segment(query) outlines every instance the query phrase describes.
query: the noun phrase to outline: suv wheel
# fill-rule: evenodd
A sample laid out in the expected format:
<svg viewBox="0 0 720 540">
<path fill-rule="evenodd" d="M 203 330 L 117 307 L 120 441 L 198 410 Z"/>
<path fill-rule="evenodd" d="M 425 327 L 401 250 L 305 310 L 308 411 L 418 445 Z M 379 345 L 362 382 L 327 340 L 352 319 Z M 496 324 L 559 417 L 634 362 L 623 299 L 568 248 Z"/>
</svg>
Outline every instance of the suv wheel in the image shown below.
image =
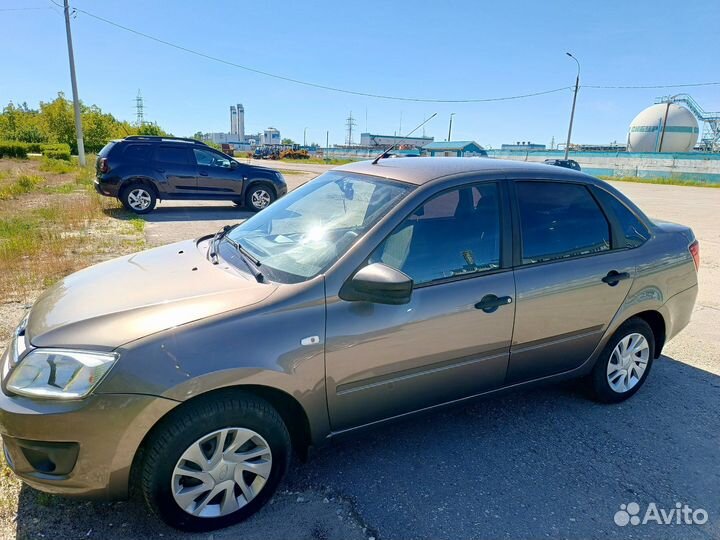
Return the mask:
<svg viewBox="0 0 720 540">
<path fill-rule="evenodd" d="M 275 199 L 274 190 L 265 184 L 253 184 L 250 188 L 246 195 L 246 205 L 250 210 L 259 211 L 270 205 Z"/>
<path fill-rule="evenodd" d="M 120 199 L 125 208 L 138 214 L 145 214 L 151 212 L 155 207 L 157 200 L 154 190 L 141 183 L 133 183 L 123 189 Z"/>
<path fill-rule="evenodd" d="M 614 403 L 627 399 L 636 393 L 644 383 L 650 371 L 654 356 L 654 337 L 651 327 L 643 320 L 636 317 L 625 322 L 616 332 L 608 343 L 598 359 L 592 373 L 592 388 L 595 399 L 603 402 Z"/>
<path fill-rule="evenodd" d="M 144 498 L 151 509 L 170 526 L 187 531 L 208 531 L 238 523 L 252 515 L 269 500 L 286 472 L 290 458 L 291 445 L 288 431 L 277 411 L 265 401 L 250 394 L 192 404 L 174 416 L 152 436 L 146 448 L 141 470 L 140 485 Z"/>
</svg>

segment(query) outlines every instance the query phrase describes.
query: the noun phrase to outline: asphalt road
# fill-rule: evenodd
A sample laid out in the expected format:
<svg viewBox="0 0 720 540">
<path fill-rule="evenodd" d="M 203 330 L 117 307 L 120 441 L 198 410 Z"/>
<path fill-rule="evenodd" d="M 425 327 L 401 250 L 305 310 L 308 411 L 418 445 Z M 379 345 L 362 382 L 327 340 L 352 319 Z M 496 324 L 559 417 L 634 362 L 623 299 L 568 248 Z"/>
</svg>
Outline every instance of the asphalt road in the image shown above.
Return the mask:
<svg viewBox="0 0 720 540">
<path fill-rule="evenodd" d="M 295 463 L 276 502 L 242 525 L 215 534 L 213 538 L 381 538 L 386 539 L 433 538 L 598 538 L 697 539 L 720 538 L 720 222 L 720 190 L 698 188 L 615 183 L 651 216 L 692 225 L 701 243 L 701 289 L 692 324 L 665 348 L 665 355 L 655 363 L 645 387 L 629 401 L 616 405 L 600 405 L 588 400 L 580 388 L 570 384 L 508 394 L 385 427 L 340 441 L 313 453 L 308 464 Z M 214 231 L 224 224 L 248 217 L 230 205 L 163 203 L 147 220 L 146 233 L 151 244 L 160 244 Z M 668 512 L 678 503 L 707 511 L 708 521 L 703 525 L 649 523 L 620 527 L 613 522 L 616 512 L 631 502 L 639 503 L 641 519 L 650 503 Z M 146 517 L 138 503 L 123 503 L 108 510 L 111 520 L 132 522 L 125 531 L 137 537 L 175 534 Z M 286 176 L 293 188 L 324 168 L 315 165 L 312 170 Z M 18 513 L 18 531 L 32 531 L 32 513 Z M 103 528 L 104 537 L 123 537 Z M 281 164 L 283 170 L 309 166 Z"/>
</svg>

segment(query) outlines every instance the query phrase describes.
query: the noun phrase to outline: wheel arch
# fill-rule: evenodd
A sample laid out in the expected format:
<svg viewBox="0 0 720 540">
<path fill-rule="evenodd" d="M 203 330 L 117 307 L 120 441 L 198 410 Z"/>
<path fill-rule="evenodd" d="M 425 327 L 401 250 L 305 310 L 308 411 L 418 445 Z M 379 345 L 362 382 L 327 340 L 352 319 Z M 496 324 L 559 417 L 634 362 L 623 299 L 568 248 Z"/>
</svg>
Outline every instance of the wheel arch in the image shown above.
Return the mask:
<svg viewBox="0 0 720 540">
<path fill-rule="evenodd" d="M 132 461 L 130 479 L 130 489 L 134 490 L 137 485 L 139 471 L 142 465 L 144 449 L 154 433 L 166 423 L 181 414 L 187 407 L 202 401 L 233 398 L 243 395 L 251 395 L 265 400 L 276 409 L 286 426 L 290 435 L 293 450 L 300 459 L 306 459 L 309 448 L 312 443 L 310 423 L 306 412 L 302 406 L 294 397 L 282 390 L 276 388 L 260 385 L 250 384 L 219 388 L 208 391 L 180 403 L 156 421 L 154 425 L 148 430 L 138 448 Z"/>
<path fill-rule="evenodd" d="M 270 179 L 261 177 L 257 177 L 249 179 L 246 183 L 244 191 L 243 196 L 247 196 L 250 189 L 255 186 L 260 184 L 264 185 L 268 187 L 272 190 L 274 197 L 277 198 L 277 190 L 273 183 Z"/>
<path fill-rule="evenodd" d="M 646 322 L 650 327 L 653 333 L 654 341 L 654 358 L 659 358 L 662 352 L 666 339 L 666 322 L 663 316 L 659 311 L 653 310 L 647 310 L 634 314 L 626 320 L 633 318 L 639 318 Z"/>
<path fill-rule="evenodd" d="M 160 200 L 161 195 L 155 183 L 151 178 L 140 176 L 132 176 L 123 180 L 118 191 L 118 195 L 121 196 L 124 191 L 129 187 L 134 184 L 140 184 L 152 190 L 156 198 Z"/>
</svg>

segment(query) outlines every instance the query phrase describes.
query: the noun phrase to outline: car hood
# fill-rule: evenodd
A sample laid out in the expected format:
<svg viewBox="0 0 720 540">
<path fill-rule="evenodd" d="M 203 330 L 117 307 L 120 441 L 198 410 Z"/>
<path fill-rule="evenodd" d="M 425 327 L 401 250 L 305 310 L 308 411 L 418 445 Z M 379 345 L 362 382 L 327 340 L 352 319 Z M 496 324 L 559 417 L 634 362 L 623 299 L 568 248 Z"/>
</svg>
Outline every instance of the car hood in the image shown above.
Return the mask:
<svg viewBox="0 0 720 540">
<path fill-rule="evenodd" d="M 217 314 L 253 305 L 267 298 L 277 289 L 276 285 L 258 283 L 250 277 L 210 263 L 206 258 L 204 250 L 193 241 L 185 241 L 111 260 L 72 274 L 53 286 L 40 297 L 30 312 L 26 333 L 32 345 L 39 347 L 91 347 L 103 350 L 110 350 L 129 342 L 154 333 Z"/>
</svg>

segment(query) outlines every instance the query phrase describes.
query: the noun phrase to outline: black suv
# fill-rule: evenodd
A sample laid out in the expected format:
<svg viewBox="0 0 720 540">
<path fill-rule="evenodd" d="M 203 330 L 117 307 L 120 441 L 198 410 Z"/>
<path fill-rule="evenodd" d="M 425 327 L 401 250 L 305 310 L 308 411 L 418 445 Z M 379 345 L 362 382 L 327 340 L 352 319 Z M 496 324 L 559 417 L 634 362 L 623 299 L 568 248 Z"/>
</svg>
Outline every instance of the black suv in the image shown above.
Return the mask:
<svg viewBox="0 0 720 540">
<path fill-rule="evenodd" d="M 197 140 L 181 138 L 148 136 L 129 136 L 124 139 L 109 142 L 97 156 L 95 188 L 101 195 L 117 197 L 127 209 L 139 214 L 144 214 L 153 210 L 158 200 L 227 200 L 255 211 L 265 208 L 275 200 L 287 193 L 287 186 L 282 174 L 272 169 L 243 164 Z"/>
<path fill-rule="evenodd" d="M 570 159 L 564 160 L 566 159 L 548 159 L 544 160 L 545 164 L 567 168 L 578 171 L 581 171 L 581 167 L 577 161 Z"/>
</svg>

